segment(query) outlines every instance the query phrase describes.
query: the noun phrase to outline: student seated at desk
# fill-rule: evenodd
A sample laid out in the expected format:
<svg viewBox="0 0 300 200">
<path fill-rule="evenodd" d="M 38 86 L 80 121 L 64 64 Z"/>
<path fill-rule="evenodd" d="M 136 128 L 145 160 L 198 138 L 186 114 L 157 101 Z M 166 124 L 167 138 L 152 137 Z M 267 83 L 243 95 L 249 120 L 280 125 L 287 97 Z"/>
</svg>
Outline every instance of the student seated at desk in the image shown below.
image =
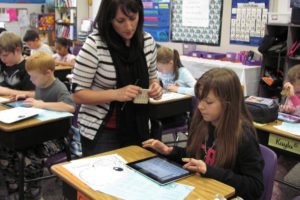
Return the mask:
<svg viewBox="0 0 300 200">
<path fill-rule="evenodd" d="M 53 52 L 51 48 L 40 39 L 39 34 L 37 31 L 38 30 L 30 29 L 28 30 L 27 30 L 23 38 L 24 42 L 26 42 L 26 45 L 31 49 L 30 54 L 31 55 L 36 52 L 39 51 L 43 51 L 48 53 L 49 54 L 53 55 Z"/>
<path fill-rule="evenodd" d="M 72 66 L 73 67 L 75 63 L 75 57 L 72 53 L 71 55 L 70 47 L 72 44 L 73 43 L 69 40 L 65 38 L 57 38 L 57 39 L 55 43 L 55 49 L 57 53 L 53 55 L 53 56 L 55 60 L 55 65 L 70 66 Z"/>
<path fill-rule="evenodd" d="M 20 37 L 14 33 L 8 31 L 1 33 L 0 38 L 0 95 L 5 96 L 24 94 L 33 95 L 34 86 L 30 80 L 29 76 L 25 69 L 25 60 L 22 54 L 22 42 Z"/>
<path fill-rule="evenodd" d="M 14 96 L 15 99 L 22 98 L 26 98 L 25 103 L 34 107 L 51 110 L 60 111 L 74 112 L 74 104 L 70 94 L 65 85 L 58 79 L 54 77 L 55 62 L 52 56 L 45 52 L 40 51 L 35 53 L 28 58 L 26 64 L 26 69 L 36 87 L 35 93 L 33 95 L 21 94 Z M 31 164 L 27 165 L 25 169 L 25 177 L 28 179 L 37 178 L 43 176 L 43 159 L 62 151 L 64 147 L 62 140 L 51 140 L 31 148 L 26 151 L 25 155 L 31 162 Z M 11 174 L 7 173 L 8 191 L 11 193 L 10 196 L 18 195 L 15 192 L 18 187 L 17 183 L 18 175 L 17 176 L 18 168 L 18 161 L 17 156 L 10 156 L 13 155 L 17 155 L 15 151 L 5 149 L 1 152 L 3 156 L 0 160 L 4 160 L 7 165 L 1 167 L 6 172 L 14 172 Z M 27 189 L 25 192 L 25 199 L 36 199 L 40 197 L 41 193 L 40 182 L 31 182 L 27 184 Z"/>
<path fill-rule="evenodd" d="M 280 111 L 294 115 L 300 116 L 300 64 L 298 64 L 289 69 L 287 77 L 287 81 L 284 85 L 282 93 L 282 95 L 287 96 L 286 100 L 284 104 L 280 106 Z"/>
<path fill-rule="evenodd" d="M 196 173 L 200 173 L 202 177 L 212 178 L 236 188 L 236 195 L 248 200 L 255 199 L 259 199 L 264 189 L 263 180 L 263 170 L 264 164 L 250 115 L 245 108 L 243 93 L 239 79 L 236 74 L 232 70 L 225 68 L 214 68 L 204 73 L 202 77 L 197 82 L 195 88 L 196 96 L 199 100 L 198 109 L 194 113 L 189 134 L 188 142 L 186 148 L 174 147 L 170 147 L 157 140 L 151 139 L 143 142 L 143 147 L 150 148 L 177 161 L 181 161 L 185 162 L 184 168 Z"/>
<path fill-rule="evenodd" d="M 164 46 L 162 46 L 158 49 L 157 56 L 157 66 L 159 73 L 159 77 L 163 85 L 163 86 L 167 91 L 180 93 L 189 95 L 194 96 L 194 88 L 196 81 L 190 72 L 182 65 L 178 51 L 174 49 L 174 50 Z"/>
<path fill-rule="evenodd" d="M 21 98 L 25 98 L 24 103 L 34 107 L 51 110 L 59 111 L 74 112 L 75 108 L 70 93 L 64 84 L 59 79 L 54 76 L 55 62 L 51 55 L 45 52 L 40 51 L 35 53 L 28 58 L 25 66 L 27 71 L 30 76 L 30 79 L 36 87 L 35 93 L 30 95 L 26 94 L 22 95 L 17 95 L 15 99 Z"/>
</svg>

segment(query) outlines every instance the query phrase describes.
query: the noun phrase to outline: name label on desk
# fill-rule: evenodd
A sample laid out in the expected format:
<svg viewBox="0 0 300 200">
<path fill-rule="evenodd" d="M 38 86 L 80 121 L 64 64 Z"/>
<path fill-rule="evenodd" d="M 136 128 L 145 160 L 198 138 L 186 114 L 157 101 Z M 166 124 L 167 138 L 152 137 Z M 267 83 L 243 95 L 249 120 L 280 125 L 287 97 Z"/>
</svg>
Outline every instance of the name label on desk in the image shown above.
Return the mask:
<svg viewBox="0 0 300 200">
<path fill-rule="evenodd" d="M 300 155 L 300 142 L 292 139 L 287 138 L 272 134 L 269 135 L 269 140 L 268 144 L 271 146 L 276 147 L 280 149 L 295 153 Z"/>
</svg>

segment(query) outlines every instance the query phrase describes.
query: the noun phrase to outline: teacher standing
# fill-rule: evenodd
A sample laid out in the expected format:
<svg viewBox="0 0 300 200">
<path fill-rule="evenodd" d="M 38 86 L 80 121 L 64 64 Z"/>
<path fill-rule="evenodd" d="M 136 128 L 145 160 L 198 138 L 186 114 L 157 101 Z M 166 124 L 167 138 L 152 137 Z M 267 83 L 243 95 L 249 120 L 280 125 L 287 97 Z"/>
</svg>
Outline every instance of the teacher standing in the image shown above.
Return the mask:
<svg viewBox="0 0 300 200">
<path fill-rule="evenodd" d="M 142 88 L 149 89 L 148 96 L 157 99 L 161 98 L 162 93 L 162 89 L 157 78 L 156 59 L 156 43 L 150 34 L 143 31 L 143 24 L 144 20 L 143 5 L 141 0 L 102 0 L 94 25 L 95 31 L 89 35 L 77 57 L 73 72 L 74 76 L 72 82 L 73 98 L 76 103 L 81 105 L 78 117 L 78 122 L 80 129 L 83 155 L 86 156 L 107 151 L 134 144 L 141 145 L 141 142 L 149 137 L 149 113 L 147 104 L 135 104 L 131 101 L 140 93 Z"/>
</svg>

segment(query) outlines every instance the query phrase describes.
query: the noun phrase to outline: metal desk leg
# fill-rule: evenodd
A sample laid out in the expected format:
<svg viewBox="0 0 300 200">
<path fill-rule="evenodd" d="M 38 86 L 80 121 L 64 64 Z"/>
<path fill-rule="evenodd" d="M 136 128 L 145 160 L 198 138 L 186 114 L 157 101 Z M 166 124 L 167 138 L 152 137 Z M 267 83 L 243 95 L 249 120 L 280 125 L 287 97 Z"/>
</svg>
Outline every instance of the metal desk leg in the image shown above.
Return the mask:
<svg viewBox="0 0 300 200">
<path fill-rule="evenodd" d="M 71 157 L 70 145 L 70 141 L 68 137 L 69 136 L 65 137 L 64 136 L 63 142 L 64 140 L 65 149 L 68 162 L 69 160 L 70 162 L 72 158 Z"/>
<path fill-rule="evenodd" d="M 155 119 L 151 119 L 151 136 L 155 139 L 157 139 L 161 141 L 162 137 L 162 132 L 163 128 L 162 123 L 160 120 Z"/>
<path fill-rule="evenodd" d="M 19 198 L 20 200 L 24 200 L 24 165 L 25 167 L 24 153 L 25 152 L 21 151 L 19 153 L 18 151 L 19 163 L 19 182 L 18 180 L 19 184 L 18 185 L 19 189 L 18 194 L 19 192 Z"/>
</svg>

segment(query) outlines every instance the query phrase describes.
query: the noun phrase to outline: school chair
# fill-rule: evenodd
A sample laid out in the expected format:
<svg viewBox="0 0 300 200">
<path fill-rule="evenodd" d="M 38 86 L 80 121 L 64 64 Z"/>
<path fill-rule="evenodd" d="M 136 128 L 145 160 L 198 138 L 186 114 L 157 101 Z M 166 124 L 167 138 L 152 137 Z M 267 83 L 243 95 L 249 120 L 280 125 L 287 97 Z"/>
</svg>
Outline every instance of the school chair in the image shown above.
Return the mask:
<svg viewBox="0 0 300 200">
<path fill-rule="evenodd" d="M 300 200 L 300 196 L 297 196 L 292 199 L 294 200 Z"/>
<path fill-rule="evenodd" d="M 263 170 L 264 186 L 264 191 L 261 197 L 261 200 L 271 200 L 272 196 L 273 187 L 275 176 L 276 171 L 277 167 L 277 156 L 274 151 L 267 147 L 261 144 L 259 144 L 263 159 L 264 159 L 264 163 L 265 165 Z"/>
<path fill-rule="evenodd" d="M 72 119 L 72 125 L 69 131 L 70 134 L 69 134 L 68 138 L 64 138 L 64 141 L 66 145 L 66 149 L 63 151 L 53 155 L 47 158 L 45 162 L 45 167 L 50 171 L 51 166 L 55 164 L 72 160 L 78 158 L 82 156 L 81 144 L 80 139 L 80 135 L 77 122 L 78 112 L 79 114 L 80 105 L 76 105 L 76 107 L 74 115 Z"/>
<path fill-rule="evenodd" d="M 182 115 L 182 119 L 178 122 L 171 122 L 167 124 L 162 123 L 161 122 L 160 127 L 162 127 L 161 134 L 162 135 L 172 134 L 172 141 L 164 142 L 167 144 L 172 144 L 175 146 L 182 142 L 187 142 L 189 126 L 190 126 L 191 119 L 193 115 L 194 111 L 197 107 L 197 105 L 198 101 L 196 97 L 192 97 L 192 104 L 190 112 L 185 115 Z M 184 139 L 180 139 L 179 134 L 180 133 L 184 133 L 182 134 L 186 137 Z"/>
</svg>

